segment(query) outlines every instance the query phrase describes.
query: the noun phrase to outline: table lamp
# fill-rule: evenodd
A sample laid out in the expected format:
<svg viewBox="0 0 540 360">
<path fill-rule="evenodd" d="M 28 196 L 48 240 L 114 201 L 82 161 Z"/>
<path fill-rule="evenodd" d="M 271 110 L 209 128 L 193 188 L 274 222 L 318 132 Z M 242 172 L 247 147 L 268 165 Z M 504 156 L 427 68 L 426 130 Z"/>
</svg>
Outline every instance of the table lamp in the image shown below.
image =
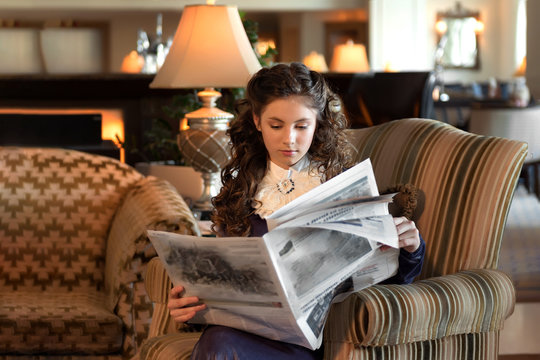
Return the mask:
<svg viewBox="0 0 540 360">
<path fill-rule="evenodd" d="M 330 67 L 331 71 L 338 72 L 354 73 L 361 72 L 369 72 L 369 63 L 367 57 L 365 46 L 361 44 L 355 44 L 351 39 L 346 42 L 348 43 L 337 45 L 334 49 Z"/>
<path fill-rule="evenodd" d="M 318 53 L 315 51 L 311 51 L 308 55 L 304 57 L 303 62 L 307 67 L 314 71 L 321 72 L 321 73 L 328 72 L 328 68 L 325 59 L 323 55 Z"/>
<path fill-rule="evenodd" d="M 191 5 L 185 6 L 167 58 L 150 85 L 151 88 L 205 88 L 197 94 L 203 103 L 203 107 L 186 115 L 188 129 L 179 131 L 178 144 L 183 155 L 193 168 L 202 173 L 204 187 L 202 197 L 194 203 L 194 207 L 200 210 L 211 210 L 211 198 L 218 193 L 220 186 L 220 170 L 231 157 L 228 147 L 229 139 L 226 135 L 227 128 L 234 115 L 221 110 L 214 105 L 221 94 L 213 88 L 232 88 L 245 87 L 250 77 L 261 68 L 259 62 L 246 34 L 236 6 L 213 5 L 213 2 L 205 5 Z"/>
</svg>

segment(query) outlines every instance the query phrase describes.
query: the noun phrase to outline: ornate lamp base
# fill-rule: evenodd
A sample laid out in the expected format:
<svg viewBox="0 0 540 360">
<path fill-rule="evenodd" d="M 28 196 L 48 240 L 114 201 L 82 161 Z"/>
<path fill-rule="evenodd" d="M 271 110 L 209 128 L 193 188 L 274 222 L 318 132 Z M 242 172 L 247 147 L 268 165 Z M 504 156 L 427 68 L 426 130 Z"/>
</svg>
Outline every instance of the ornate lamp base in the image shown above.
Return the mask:
<svg viewBox="0 0 540 360">
<path fill-rule="evenodd" d="M 223 166 L 230 160 L 229 141 L 226 131 L 228 127 L 228 123 L 234 116 L 215 107 L 215 99 L 222 94 L 210 89 L 206 89 L 198 94 L 203 102 L 203 107 L 193 112 L 185 115 L 188 121 L 189 129 L 181 130 L 178 136 L 178 145 L 183 155 L 193 168 L 202 174 L 204 185 L 203 193 L 200 199 L 195 202 L 194 207 L 200 210 L 212 210 L 211 198 L 217 195 L 221 186 L 220 172 Z"/>
<path fill-rule="evenodd" d="M 194 204 L 194 208 L 201 210 L 211 210 L 213 207 L 211 201 L 211 199 L 219 193 L 220 187 L 220 174 L 217 172 L 201 172 L 203 180 L 203 192 L 201 196 Z"/>
<path fill-rule="evenodd" d="M 221 130 L 207 130 L 194 128 L 190 128 L 179 133 L 178 138 L 178 144 L 184 156 L 188 162 L 194 169 L 202 174 L 204 188 L 201 198 L 195 202 L 194 206 L 199 209 L 207 210 L 212 209 L 211 198 L 219 193 L 221 186 L 221 180 L 220 173 L 222 166 L 230 159 L 228 148 L 228 138 L 225 131 Z"/>
</svg>

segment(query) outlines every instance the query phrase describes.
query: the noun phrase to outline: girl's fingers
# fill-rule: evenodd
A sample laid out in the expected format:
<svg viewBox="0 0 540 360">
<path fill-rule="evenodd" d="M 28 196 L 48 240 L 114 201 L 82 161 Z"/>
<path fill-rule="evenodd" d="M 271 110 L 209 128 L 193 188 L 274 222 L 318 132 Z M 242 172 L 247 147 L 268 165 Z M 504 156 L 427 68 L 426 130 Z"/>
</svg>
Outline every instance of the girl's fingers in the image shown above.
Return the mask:
<svg viewBox="0 0 540 360">
<path fill-rule="evenodd" d="M 407 251 L 412 253 L 418 249 L 420 245 L 420 239 L 418 230 L 415 228 L 402 233 L 399 237 L 399 248 L 403 248 Z"/>
<path fill-rule="evenodd" d="M 390 246 L 386 245 L 384 245 L 384 244 L 380 246 L 380 250 L 382 251 L 386 251 L 391 248 Z"/>
<path fill-rule="evenodd" d="M 182 293 L 184 290 L 183 286 L 179 285 L 172 288 L 170 292 L 170 298 L 180 298 Z"/>
<path fill-rule="evenodd" d="M 420 244 L 420 239 L 419 232 L 414 222 L 404 217 L 400 217 L 398 218 L 394 218 L 394 222 L 399 238 L 399 247 L 402 248 L 411 253 L 415 251 L 419 248 Z"/>
<path fill-rule="evenodd" d="M 195 314 L 199 311 L 206 309 L 206 305 L 204 304 L 200 304 L 202 305 L 191 306 L 193 307 L 182 308 L 178 308 L 170 311 L 171 316 L 175 322 L 182 323 L 188 321 L 195 316 Z"/>
<path fill-rule="evenodd" d="M 200 304 L 199 298 L 195 296 L 186 297 L 182 297 L 184 290 L 183 286 L 176 286 L 171 289 L 168 303 L 167 305 L 171 316 L 175 322 L 179 323 L 183 323 L 189 320 L 194 317 L 197 312 L 206 309 L 206 304 Z"/>
<path fill-rule="evenodd" d="M 170 299 L 168 303 L 168 308 L 171 310 L 178 308 L 181 308 L 195 304 L 199 302 L 199 298 L 194 296 L 190 297 L 183 297 L 175 299 Z"/>
<path fill-rule="evenodd" d="M 416 226 L 414 222 L 404 217 L 400 217 L 398 218 L 394 218 L 394 223 L 396 226 L 397 231 L 399 235 L 406 232 L 410 230 L 416 230 Z"/>
</svg>

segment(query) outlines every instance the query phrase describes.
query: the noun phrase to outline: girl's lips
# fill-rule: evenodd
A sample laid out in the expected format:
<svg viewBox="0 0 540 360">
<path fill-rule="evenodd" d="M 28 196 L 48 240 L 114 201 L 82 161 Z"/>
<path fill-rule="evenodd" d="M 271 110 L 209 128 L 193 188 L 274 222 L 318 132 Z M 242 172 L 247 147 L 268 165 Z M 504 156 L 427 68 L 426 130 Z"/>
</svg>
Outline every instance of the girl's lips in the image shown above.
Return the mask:
<svg viewBox="0 0 540 360">
<path fill-rule="evenodd" d="M 293 150 L 280 150 L 281 153 L 285 156 L 293 156 L 295 155 L 297 151 Z"/>
</svg>

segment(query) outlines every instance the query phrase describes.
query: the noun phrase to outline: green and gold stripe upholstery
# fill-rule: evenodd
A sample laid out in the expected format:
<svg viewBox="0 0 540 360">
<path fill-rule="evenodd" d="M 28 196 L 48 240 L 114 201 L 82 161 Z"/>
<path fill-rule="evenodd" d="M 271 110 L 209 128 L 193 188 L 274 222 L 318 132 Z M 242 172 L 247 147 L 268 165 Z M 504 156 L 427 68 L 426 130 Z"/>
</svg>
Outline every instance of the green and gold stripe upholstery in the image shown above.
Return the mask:
<svg viewBox="0 0 540 360">
<path fill-rule="evenodd" d="M 333 306 L 326 325 L 324 337 L 325 359 L 385 360 L 408 359 L 456 359 L 497 360 L 499 332 L 505 319 L 512 313 L 515 302 L 514 288 L 508 276 L 496 269 L 504 226 L 521 167 L 527 153 L 527 145 L 518 141 L 474 135 L 437 121 L 422 119 L 403 119 L 364 129 L 349 130 L 348 137 L 351 144 L 351 154 L 357 162 L 367 158 L 371 159 L 380 189 L 387 189 L 399 184 L 413 184 L 423 193 L 425 200 L 423 213 L 416 223 L 426 243 L 426 258 L 420 280 L 410 285 L 376 285 L 350 296 L 344 301 Z M 149 339 L 143 349 L 148 349 L 140 359 L 161 359 L 161 352 L 187 354 L 194 342 L 192 334 L 167 334 L 170 330 L 166 309 L 162 307 L 163 315 L 153 321 L 155 338 Z M 146 279 L 148 291 L 161 294 L 160 300 L 165 304 L 169 283 L 160 263 Z"/>
<path fill-rule="evenodd" d="M 167 306 L 168 298 L 172 284 L 159 258 L 156 257 L 149 262 L 145 276 L 145 281 L 146 289 L 150 298 L 154 305 L 154 310 L 148 338 L 145 343 L 141 346 L 140 359 L 162 359 L 166 360 L 170 359 L 185 360 L 189 359 L 193 347 L 197 341 L 201 333 L 199 332 L 191 332 L 187 326 L 181 326 L 179 329 L 170 316 Z"/>
<path fill-rule="evenodd" d="M 450 274 L 464 269 L 487 268 L 493 269 L 497 267 L 501 240 L 509 207 L 526 153 L 526 143 L 499 138 L 474 135 L 433 120 L 409 119 L 405 121 L 395 121 L 379 126 L 357 130 L 350 130 L 349 139 L 355 149 L 354 154 L 357 162 L 369 157 L 373 164 L 378 185 L 382 189 L 398 184 L 414 183 L 425 195 L 425 209 L 417 225 L 427 244 L 426 258 L 421 278 Z"/>
<path fill-rule="evenodd" d="M 426 242 L 426 257 L 420 278 L 424 280 L 408 285 L 377 285 L 355 294 L 342 303 L 334 305 L 325 328 L 325 359 L 496 359 L 498 351 L 498 334 L 503 322 L 513 311 L 515 296 L 513 285 L 506 275 L 496 270 L 504 227 L 510 204 L 527 150 L 526 144 L 505 139 L 473 135 L 436 121 L 421 119 L 408 119 L 360 130 L 350 130 L 349 137 L 356 161 L 371 158 L 379 188 L 386 188 L 396 184 L 415 184 L 425 195 L 424 211 L 416 224 Z"/>
<path fill-rule="evenodd" d="M 480 269 L 460 272 L 456 274 L 421 280 L 409 285 L 376 285 L 355 294 L 333 308 L 325 329 L 325 353 L 330 359 L 349 358 L 344 354 L 357 353 L 367 354 L 373 352 L 373 348 L 383 348 L 414 343 L 420 348 L 429 347 L 429 340 L 474 333 L 497 333 L 506 318 L 513 312 L 515 297 L 512 283 L 508 276 L 496 270 Z M 444 350 L 443 356 L 429 359 L 451 359 L 446 352 L 454 349 Z M 496 348 L 497 342 L 485 346 Z M 474 359 L 488 359 L 483 357 L 474 357 Z"/>
</svg>

